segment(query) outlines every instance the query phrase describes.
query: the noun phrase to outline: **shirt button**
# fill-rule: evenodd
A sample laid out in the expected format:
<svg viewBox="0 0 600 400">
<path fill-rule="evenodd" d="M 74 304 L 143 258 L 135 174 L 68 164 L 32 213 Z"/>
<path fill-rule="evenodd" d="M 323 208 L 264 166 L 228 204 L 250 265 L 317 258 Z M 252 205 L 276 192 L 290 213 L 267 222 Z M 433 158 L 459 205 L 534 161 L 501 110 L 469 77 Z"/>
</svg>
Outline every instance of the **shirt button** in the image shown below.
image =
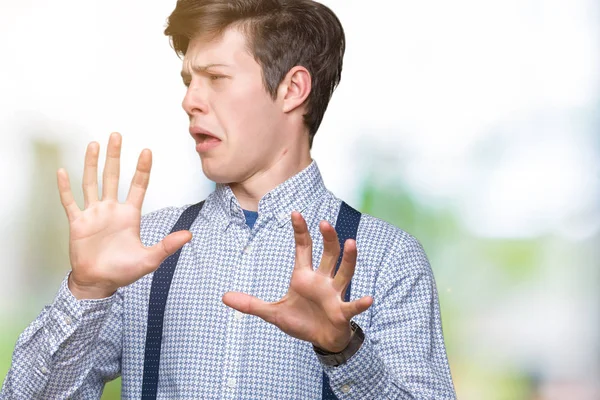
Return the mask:
<svg viewBox="0 0 600 400">
<path fill-rule="evenodd" d="M 64 321 L 67 325 L 71 325 L 72 321 L 72 319 L 68 316 L 67 315 L 64 319 Z"/>
<path fill-rule="evenodd" d="M 343 393 L 346 394 L 350 392 L 351 388 L 348 384 L 346 384 L 344 385 L 340 388 Z"/>
<path fill-rule="evenodd" d="M 252 252 L 252 247 L 251 245 L 247 245 L 243 250 L 243 253 L 248 254 Z"/>
<path fill-rule="evenodd" d="M 289 216 L 286 212 L 282 212 L 280 215 L 280 219 L 284 219 L 288 218 L 288 220 L 291 216 L 291 212 Z"/>
<path fill-rule="evenodd" d="M 234 388 L 236 384 L 236 379 L 234 378 L 228 378 L 227 382 L 227 386 L 230 388 Z"/>
<path fill-rule="evenodd" d="M 49 372 L 47 368 L 45 366 L 41 368 L 41 372 L 44 374 L 47 374 Z"/>
<path fill-rule="evenodd" d="M 237 320 L 239 320 L 243 318 L 244 314 L 241 312 L 236 310 L 234 314 L 234 318 Z"/>
</svg>

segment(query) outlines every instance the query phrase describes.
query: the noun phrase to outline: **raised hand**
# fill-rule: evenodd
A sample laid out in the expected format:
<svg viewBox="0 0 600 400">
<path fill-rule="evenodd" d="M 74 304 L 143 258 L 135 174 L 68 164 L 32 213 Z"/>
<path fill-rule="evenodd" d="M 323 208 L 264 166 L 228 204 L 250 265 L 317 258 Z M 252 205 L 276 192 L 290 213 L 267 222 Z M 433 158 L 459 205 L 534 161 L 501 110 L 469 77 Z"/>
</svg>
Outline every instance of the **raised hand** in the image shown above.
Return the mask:
<svg viewBox="0 0 600 400">
<path fill-rule="evenodd" d="M 335 228 L 325 221 L 321 221 L 319 227 L 323 237 L 324 247 L 322 259 L 318 269 L 312 270 L 312 241 L 305 221 L 299 212 L 292 212 L 292 221 L 296 245 L 295 264 L 287 294 L 279 302 L 269 303 L 252 296 L 237 292 L 227 292 L 222 299 L 226 305 L 244 313 L 255 315 L 276 326 L 289 335 L 310 342 L 320 348 L 332 352 L 340 352 L 348 345 L 351 335 L 350 320 L 370 307 L 374 299 L 368 296 L 349 302 L 343 300 L 345 291 L 354 273 L 357 253 L 355 240 L 349 239 L 344 243 L 344 253 L 340 267 L 334 278 L 335 266 L 340 253 L 340 246 Z"/>
<path fill-rule="evenodd" d="M 120 287 L 133 283 L 143 276 L 156 270 L 164 260 L 191 239 L 191 234 L 188 230 L 172 233 L 152 247 L 146 247 L 141 243 L 140 234 L 141 209 L 149 180 L 152 161 L 151 151 L 146 149 L 141 152 L 127 198 L 124 203 L 119 203 L 117 198 L 120 169 L 121 135 L 117 133 L 112 133 L 109 140 L 103 177 L 102 198 L 98 198 L 97 170 L 99 151 L 99 145 L 96 141 L 89 144 L 86 152 L 83 179 L 84 210 L 80 209 L 74 200 L 66 170 L 61 168 L 56 172 L 61 202 L 66 212 L 70 230 L 69 252 L 72 271 L 69 277 L 69 288 L 76 298 L 103 298 L 111 295 Z"/>
</svg>

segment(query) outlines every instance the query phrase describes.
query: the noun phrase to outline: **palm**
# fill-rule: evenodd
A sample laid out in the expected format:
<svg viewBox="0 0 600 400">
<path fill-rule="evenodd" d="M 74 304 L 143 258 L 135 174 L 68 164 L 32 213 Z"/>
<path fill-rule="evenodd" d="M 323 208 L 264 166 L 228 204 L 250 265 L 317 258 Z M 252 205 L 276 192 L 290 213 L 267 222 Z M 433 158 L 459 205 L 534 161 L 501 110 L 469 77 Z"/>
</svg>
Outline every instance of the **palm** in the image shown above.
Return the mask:
<svg viewBox="0 0 600 400">
<path fill-rule="evenodd" d="M 301 215 L 296 212 L 292 214 L 296 244 L 296 260 L 288 292 L 282 299 L 274 303 L 267 303 L 256 298 L 242 293 L 226 293 L 222 300 L 229 306 L 243 312 L 256 315 L 273 324 L 289 335 L 312 343 L 324 349 L 338 351 L 344 348 L 350 337 L 349 321 L 356 315 L 366 310 L 372 304 L 372 298 L 366 297 L 350 302 L 343 302 L 343 294 L 353 275 L 356 261 L 356 246 L 354 240 L 348 240 L 344 246 L 344 255 L 338 273 L 334 276 L 334 268 L 340 252 L 340 248 L 337 236 L 332 226 L 326 222 L 321 222 L 320 227 L 324 242 L 324 251 L 320 266 L 316 271 L 312 267 L 312 242 L 305 222 Z"/>
<path fill-rule="evenodd" d="M 331 278 L 309 271 L 295 271 L 292 276 L 289 291 L 283 299 L 276 303 L 277 326 L 289 335 L 300 338 L 312 338 L 310 342 L 325 343 L 333 339 L 324 336 L 333 332 L 336 336 L 345 334 L 348 329 L 349 320 L 343 312 L 341 298 L 331 285 Z M 329 330 L 322 329 L 323 326 L 330 326 Z"/>
<path fill-rule="evenodd" d="M 82 217 L 72 222 L 70 230 L 70 257 L 73 264 L 86 268 L 95 268 L 95 274 L 99 277 L 108 277 L 119 286 L 125 285 L 138 278 L 140 261 L 145 255 L 145 249 L 140 240 L 140 212 L 132 205 L 103 202 L 97 203 L 89 208 Z"/>
</svg>

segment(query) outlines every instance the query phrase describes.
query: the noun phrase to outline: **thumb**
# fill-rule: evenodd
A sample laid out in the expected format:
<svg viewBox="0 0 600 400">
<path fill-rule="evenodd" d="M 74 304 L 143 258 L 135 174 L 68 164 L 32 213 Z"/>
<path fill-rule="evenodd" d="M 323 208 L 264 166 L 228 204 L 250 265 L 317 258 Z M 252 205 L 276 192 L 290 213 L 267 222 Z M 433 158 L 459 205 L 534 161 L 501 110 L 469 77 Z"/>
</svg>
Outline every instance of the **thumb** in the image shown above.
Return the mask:
<svg viewBox="0 0 600 400">
<path fill-rule="evenodd" d="M 246 314 L 251 314 L 259 317 L 270 323 L 274 323 L 274 308 L 272 304 L 259 299 L 253 296 L 244 293 L 236 292 L 228 292 L 223 295 L 222 300 L 225 305 Z"/>
<path fill-rule="evenodd" d="M 155 245 L 148 248 L 148 259 L 150 264 L 156 269 L 166 258 L 174 253 L 193 238 L 192 237 L 191 231 L 183 230 L 181 231 L 175 232 L 168 235 Z"/>
<path fill-rule="evenodd" d="M 347 320 L 349 320 L 355 316 L 367 310 L 371 306 L 373 302 L 373 298 L 370 296 L 366 296 L 359 299 L 355 300 L 351 302 L 343 302 L 341 308 L 343 313 Z"/>
</svg>

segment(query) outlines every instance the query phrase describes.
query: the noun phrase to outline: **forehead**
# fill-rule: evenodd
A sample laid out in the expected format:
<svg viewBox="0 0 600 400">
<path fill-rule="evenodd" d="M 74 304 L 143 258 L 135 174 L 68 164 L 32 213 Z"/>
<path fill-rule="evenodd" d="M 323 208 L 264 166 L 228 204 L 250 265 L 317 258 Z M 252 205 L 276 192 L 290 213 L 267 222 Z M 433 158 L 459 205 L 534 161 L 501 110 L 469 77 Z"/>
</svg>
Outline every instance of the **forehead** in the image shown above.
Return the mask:
<svg viewBox="0 0 600 400">
<path fill-rule="evenodd" d="M 199 66 L 217 64 L 223 64 L 234 67 L 240 67 L 249 66 L 252 62 L 256 63 L 249 51 L 247 47 L 247 42 L 244 34 L 236 28 L 229 27 L 220 35 L 214 38 L 203 36 L 196 37 L 190 40 L 186 53 L 183 60 L 183 70 L 188 71 L 192 70 L 191 66 Z"/>
</svg>

